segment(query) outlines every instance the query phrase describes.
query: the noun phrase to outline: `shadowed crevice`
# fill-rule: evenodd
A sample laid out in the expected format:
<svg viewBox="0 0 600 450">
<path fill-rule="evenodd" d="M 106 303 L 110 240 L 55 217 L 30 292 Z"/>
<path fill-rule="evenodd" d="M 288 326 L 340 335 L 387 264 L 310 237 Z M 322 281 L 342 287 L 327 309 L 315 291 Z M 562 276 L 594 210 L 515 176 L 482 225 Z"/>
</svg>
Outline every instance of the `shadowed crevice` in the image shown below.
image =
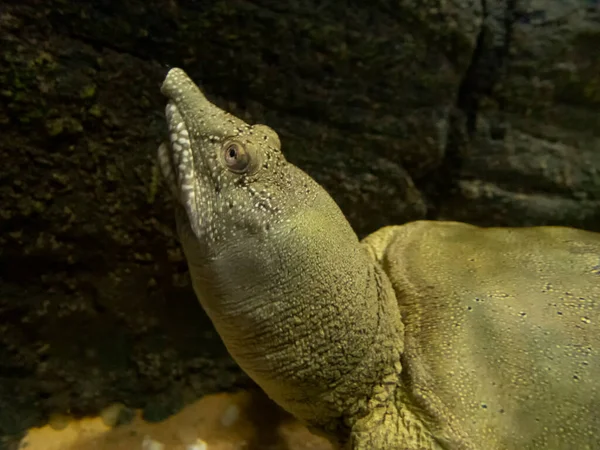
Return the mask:
<svg viewBox="0 0 600 450">
<path fill-rule="evenodd" d="M 482 22 L 470 63 L 459 86 L 455 107 L 450 113 L 447 139 L 442 160 L 438 167 L 418 183 L 426 194 L 428 201 L 427 219 L 438 219 L 441 206 L 449 201 L 456 193 L 458 182 L 461 178 L 463 163 L 469 153 L 472 136 L 476 130 L 479 109 L 482 99 L 492 94 L 495 86 L 504 74 L 512 37 L 517 0 L 507 0 L 504 8 L 499 11 L 494 11 L 488 0 L 481 0 Z M 501 103 L 498 109 L 503 110 Z"/>
</svg>

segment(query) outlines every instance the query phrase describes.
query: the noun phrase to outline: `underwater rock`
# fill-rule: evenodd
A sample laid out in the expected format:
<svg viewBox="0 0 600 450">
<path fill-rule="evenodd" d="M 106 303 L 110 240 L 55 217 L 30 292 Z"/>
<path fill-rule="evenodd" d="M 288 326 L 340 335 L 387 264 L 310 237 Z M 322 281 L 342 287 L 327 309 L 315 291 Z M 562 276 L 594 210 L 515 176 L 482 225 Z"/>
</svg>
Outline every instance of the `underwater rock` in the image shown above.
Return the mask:
<svg viewBox="0 0 600 450">
<path fill-rule="evenodd" d="M 231 394 L 220 394 L 205 396 L 189 405 L 181 411 L 161 422 L 151 423 L 144 421 L 138 411 L 131 422 L 115 428 L 107 427 L 100 417 L 88 417 L 78 420 L 72 420 L 65 429 L 58 431 L 46 426 L 29 430 L 25 437 L 19 443 L 21 449 L 34 450 L 109 450 L 122 449 L 133 450 L 154 449 L 175 450 L 222 450 L 243 449 L 254 450 L 258 449 L 285 450 L 333 450 L 332 446 L 323 438 L 313 435 L 301 424 L 284 413 L 271 402 L 257 401 L 246 392 Z M 235 423 L 226 426 L 221 423 L 221 418 L 233 404 L 238 408 L 238 417 Z"/>
<path fill-rule="evenodd" d="M 600 67 L 600 9 L 596 1 L 553 1 L 507 2 L 503 8 L 493 8 L 503 2 L 489 2 L 476 53 L 458 104 L 464 114 L 463 131 L 467 138 L 455 153 L 460 153 L 453 177 L 454 195 L 442 202 L 439 217 L 487 225 L 521 226 L 542 224 L 567 225 L 600 231 Z"/>
</svg>

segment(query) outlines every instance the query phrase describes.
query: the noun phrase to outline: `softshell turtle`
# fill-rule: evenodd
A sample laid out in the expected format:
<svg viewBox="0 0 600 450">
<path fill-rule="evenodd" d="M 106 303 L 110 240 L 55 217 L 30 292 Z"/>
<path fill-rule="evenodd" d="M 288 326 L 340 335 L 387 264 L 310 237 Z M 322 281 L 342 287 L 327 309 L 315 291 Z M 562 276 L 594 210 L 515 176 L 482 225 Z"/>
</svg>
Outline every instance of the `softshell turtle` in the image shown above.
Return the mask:
<svg viewBox="0 0 600 450">
<path fill-rule="evenodd" d="M 170 69 L 161 90 L 168 98 L 166 113 L 171 143 L 159 146 L 160 167 L 176 201 L 177 227 L 197 296 L 236 362 L 274 401 L 336 444 L 348 449 L 600 449 L 600 234 L 565 227 L 483 228 L 457 222 L 419 221 L 381 229 L 360 241 L 334 201 L 318 183 L 283 157 L 277 133 L 263 125 L 250 125 L 213 105 L 181 69 Z"/>
</svg>

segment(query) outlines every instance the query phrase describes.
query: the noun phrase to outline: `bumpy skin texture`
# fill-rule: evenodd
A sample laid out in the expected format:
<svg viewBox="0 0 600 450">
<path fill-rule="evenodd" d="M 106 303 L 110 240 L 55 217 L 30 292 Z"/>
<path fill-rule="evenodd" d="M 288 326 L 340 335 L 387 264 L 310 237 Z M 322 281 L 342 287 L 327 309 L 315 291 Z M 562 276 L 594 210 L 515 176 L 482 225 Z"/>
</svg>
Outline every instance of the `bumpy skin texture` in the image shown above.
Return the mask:
<svg viewBox="0 0 600 450">
<path fill-rule="evenodd" d="M 600 236 L 566 228 L 482 229 L 457 223 L 423 222 L 381 229 L 360 243 L 339 208 L 326 192 L 307 175 L 284 159 L 276 132 L 263 125 L 251 126 L 212 105 L 182 70 L 171 69 L 161 89 L 169 99 L 166 113 L 172 142 L 159 147 L 161 169 L 177 203 L 178 230 L 188 262 L 196 294 L 235 360 L 277 403 L 335 442 L 350 449 L 416 449 L 595 448 L 600 442 L 598 417 L 593 409 L 600 399 L 596 387 L 600 374 L 598 316 L 600 293 Z"/>
<path fill-rule="evenodd" d="M 413 399 L 425 411 L 443 420 L 451 420 L 469 439 L 469 447 L 485 449 L 592 449 L 600 447 L 600 330 L 600 236 L 595 233 L 560 227 L 510 228 L 480 228 L 462 223 L 418 221 L 403 226 L 384 228 L 364 239 L 394 284 L 405 328 L 402 382 L 410 388 Z"/>
</svg>

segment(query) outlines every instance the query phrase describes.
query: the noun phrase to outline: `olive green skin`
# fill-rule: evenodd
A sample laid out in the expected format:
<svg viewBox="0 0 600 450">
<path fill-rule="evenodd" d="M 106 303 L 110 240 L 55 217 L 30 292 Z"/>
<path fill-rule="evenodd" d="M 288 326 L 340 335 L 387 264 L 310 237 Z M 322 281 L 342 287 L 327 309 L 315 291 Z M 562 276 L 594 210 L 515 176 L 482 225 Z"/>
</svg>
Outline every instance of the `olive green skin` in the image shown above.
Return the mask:
<svg viewBox="0 0 600 450">
<path fill-rule="evenodd" d="M 235 360 L 277 403 L 336 444 L 351 449 L 600 449 L 600 383 L 600 234 L 562 227 L 508 228 L 482 228 L 454 222 L 421 221 L 381 229 L 360 242 L 339 208 L 319 184 L 284 158 L 277 133 L 263 125 L 249 125 L 212 104 L 181 69 L 171 69 L 161 89 L 170 100 L 166 111 L 172 144 L 159 147 L 160 166 L 176 202 L 178 229 L 197 296 Z"/>
</svg>

